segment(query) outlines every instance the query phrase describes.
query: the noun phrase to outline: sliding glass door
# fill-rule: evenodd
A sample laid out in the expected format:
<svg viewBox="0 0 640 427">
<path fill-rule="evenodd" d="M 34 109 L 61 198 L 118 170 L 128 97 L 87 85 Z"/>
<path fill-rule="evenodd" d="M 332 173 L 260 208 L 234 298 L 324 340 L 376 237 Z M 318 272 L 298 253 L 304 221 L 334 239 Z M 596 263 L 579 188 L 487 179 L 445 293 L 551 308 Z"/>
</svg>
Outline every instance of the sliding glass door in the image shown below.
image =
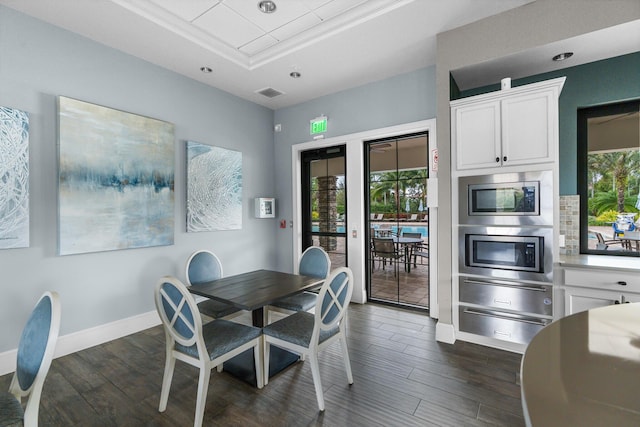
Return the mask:
<svg viewBox="0 0 640 427">
<path fill-rule="evenodd" d="M 428 170 L 428 133 L 420 133 L 391 138 L 369 141 L 365 142 L 365 156 L 367 167 L 366 177 L 368 236 L 368 300 L 428 310 L 429 292 L 429 210 L 426 204 Z"/>
</svg>

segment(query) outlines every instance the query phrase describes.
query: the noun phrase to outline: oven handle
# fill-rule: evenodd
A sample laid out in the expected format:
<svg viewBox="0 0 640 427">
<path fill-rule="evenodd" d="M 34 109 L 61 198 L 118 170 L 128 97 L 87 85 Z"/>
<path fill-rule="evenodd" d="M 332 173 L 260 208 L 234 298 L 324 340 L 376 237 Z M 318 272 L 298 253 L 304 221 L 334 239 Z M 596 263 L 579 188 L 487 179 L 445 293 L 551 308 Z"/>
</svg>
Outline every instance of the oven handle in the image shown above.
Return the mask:
<svg viewBox="0 0 640 427">
<path fill-rule="evenodd" d="M 500 318 L 506 320 L 510 320 L 542 326 L 546 326 L 549 322 L 546 320 L 529 318 L 527 317 L 515 315 L 509 316 L 497 314 L 496 312 L 493 312 L 470 309 L 471 308 L 465 308 L 464 313 L 483 316 Z"/>
<path fill-rule="evenodd" d="M 534 291 L 542 292 L 546 292 L 547 288 L 544 286 L 538 286 L 516 285 L 502 282 L 498 282 L 484 281 L 464 279 L 464 283 L 472 284 L 487 285 L 497 285 L 507 287 L 520 289 Z"/>
</svg>

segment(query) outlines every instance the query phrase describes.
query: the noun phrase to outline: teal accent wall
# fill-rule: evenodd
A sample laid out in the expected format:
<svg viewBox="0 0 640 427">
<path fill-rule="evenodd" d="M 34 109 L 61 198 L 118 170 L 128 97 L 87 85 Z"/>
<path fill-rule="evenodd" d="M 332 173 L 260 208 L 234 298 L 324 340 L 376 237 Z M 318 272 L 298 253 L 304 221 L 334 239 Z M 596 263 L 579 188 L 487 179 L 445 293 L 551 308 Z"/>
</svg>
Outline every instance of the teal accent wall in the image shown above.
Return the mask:
<svg viewBox="0 0 640 427">
<path fill-rule="evenodd" d="M 577 110 L 581 108 L 612 103 L 640 98 L 640 52 L 626 55 L 542 74 L 530 76 L 512 81 L 513 87 L 559 77 L 566 76 L 566 80 L 559 101 L 559 147 L 560 195 L 572 195 L 577 194 Z M 498 84 L 461 92 L 460 98 L 471 96 L 501 89 Z"/>
</svg>

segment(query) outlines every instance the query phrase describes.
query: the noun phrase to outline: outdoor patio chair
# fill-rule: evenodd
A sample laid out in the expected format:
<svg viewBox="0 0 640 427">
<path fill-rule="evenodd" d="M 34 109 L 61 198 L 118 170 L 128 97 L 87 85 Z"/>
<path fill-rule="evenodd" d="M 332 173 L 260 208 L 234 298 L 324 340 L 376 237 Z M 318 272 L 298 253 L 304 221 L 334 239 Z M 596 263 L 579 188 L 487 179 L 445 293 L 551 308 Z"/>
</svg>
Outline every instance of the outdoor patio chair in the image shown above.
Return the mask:
<svg viewBox="0 0 640 427">
<path fill-rule="evenodd" d="M 617 239 L 612 239 L 606 240 L 602 234 L 602 233 L 595 231 L 589 231 L 595 235 L 598 242 L 595 249 L 603 250 L 607 250 L 610 248 L 613 250 L 618 250 L 623 249 L 624 245 L 624 241 Z M 612 248 L 613 245 L 621 245 L 613 248 Z"/>
<path fill-rule="evenodd" d="M 398 262 L 404 259 L 404 254 L 398 251 L 397 247 L 392 238 L 373 238 L 372 271 L 375 267 L 375 259 L 377 258 L 382 265 L 382 269 L 385 270 L 387 261 L 394 266 L 394 276 L 396 273 Z"/>
<path fill-rule="evenodd" d="M 409 249 L 409 258 L 406 262 L 410 262 L 412 257 L 414 262 L 414 267 L 417 267 L 417 256 L 424 257 L 428 257 L 428 247 L 426 247 L 424 242 L 420 243 L 410 244 Z M 422 239 L 422 234 L 417 232 L 402 232 L 402 237 L 414 238 L 418 239 Z"/>
<path fill-rule="evenodd" d="M 635 225 L 632 221 L 630 222 L 615 222 L 612 224 L 614 235 L 614 236 L 619 237 L 623 235 L 627 231 L 634 231 L 635 229 Z"/>
</svg>

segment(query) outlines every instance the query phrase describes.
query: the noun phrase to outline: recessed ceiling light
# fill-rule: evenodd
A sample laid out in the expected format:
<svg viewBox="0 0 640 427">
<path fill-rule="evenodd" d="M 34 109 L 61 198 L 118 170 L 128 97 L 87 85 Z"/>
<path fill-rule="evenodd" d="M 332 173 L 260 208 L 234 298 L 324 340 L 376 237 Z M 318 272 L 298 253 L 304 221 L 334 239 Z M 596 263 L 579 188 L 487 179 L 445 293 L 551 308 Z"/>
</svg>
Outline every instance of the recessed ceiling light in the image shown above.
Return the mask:
<svg viewBox="0 0 640 427">
<path fill-rule="evenodd" d="M 206 73 L 211 73 L 212 71 L 212 69 L 210 67 L 204 66 L 200 68 L 201 72 Z"/>
<path fill-rule="evenodd" d="M 289 74 L 292 78 L 296 79 L 301 77 L 301 73 L 297 71 L 294 71 Z"/>
<path fill-rule="evenodd" d="M 275 2 L 268 0 L 264 0 L 259 2 L 257 6 L 261 12 L 268 14 L 275 12 L 276 8 L 276 6 Z"/>
<path fill-rule="evenodd" d="M 562 61 L 567 59 L 573 56 L 573 52 L 565 52 L 554 56 L 552 59 L 554 61 Z"/>
</svg>

